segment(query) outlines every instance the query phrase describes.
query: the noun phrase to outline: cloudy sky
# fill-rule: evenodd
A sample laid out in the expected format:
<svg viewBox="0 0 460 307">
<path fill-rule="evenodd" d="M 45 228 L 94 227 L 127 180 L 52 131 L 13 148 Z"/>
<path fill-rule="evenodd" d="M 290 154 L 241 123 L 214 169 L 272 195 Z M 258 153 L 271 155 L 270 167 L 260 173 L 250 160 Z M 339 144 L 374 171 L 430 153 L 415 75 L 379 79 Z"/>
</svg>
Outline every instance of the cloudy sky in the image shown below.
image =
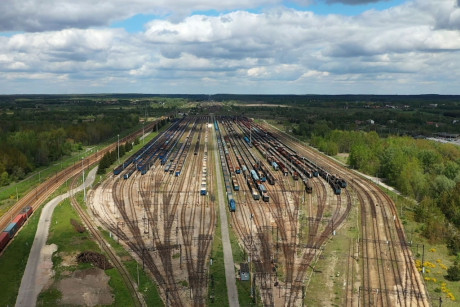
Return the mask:
<svg viewBox="0 0 460 307">
<path fill-rule="evenodd" d="M 460 94 L 460 0 L 193 0 L 0 0 L 0 94 L 43 93 L 181 93 L 338 94 L 420 94 L 425 93 Z"/>
</svg>

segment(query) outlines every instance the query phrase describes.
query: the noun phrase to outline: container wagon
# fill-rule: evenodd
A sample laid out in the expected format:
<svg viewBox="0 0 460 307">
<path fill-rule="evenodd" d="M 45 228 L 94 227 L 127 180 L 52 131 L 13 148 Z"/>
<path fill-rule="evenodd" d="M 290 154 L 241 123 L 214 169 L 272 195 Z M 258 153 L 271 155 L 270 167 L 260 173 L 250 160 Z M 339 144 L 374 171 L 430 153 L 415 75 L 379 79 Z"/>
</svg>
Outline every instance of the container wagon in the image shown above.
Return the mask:
<svg viewBox="0 0 460 307">
<path fill-rule="evenodd" d="M 18 225 L 16 223 L 12 222 L 2 231 L 6 233 L 7 233 L 10 239 L 13 238 L 16 233 L 18 229 Z"/>
</svg>

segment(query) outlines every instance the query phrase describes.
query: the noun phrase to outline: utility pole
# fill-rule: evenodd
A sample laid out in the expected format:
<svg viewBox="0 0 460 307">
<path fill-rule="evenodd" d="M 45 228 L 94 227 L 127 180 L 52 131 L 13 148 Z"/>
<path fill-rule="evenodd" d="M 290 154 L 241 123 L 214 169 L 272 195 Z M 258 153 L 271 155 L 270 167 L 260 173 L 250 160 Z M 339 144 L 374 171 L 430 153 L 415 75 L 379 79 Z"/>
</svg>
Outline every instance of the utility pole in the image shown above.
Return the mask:
<svg viewBox="0 0 460 307">
<path fill-rule="evenodd" d="M 424 248 L 424 244 L 422 244 L 422 274 L 426 273 L 425 272 L 424 261 L 424 254 L 425 250 Z"/>
<path fill-rule="evenodd" d="M 83 160 L 83 156 L 81 159 L 82 166 L 83 176 L 83 182 L 82 182 L 84 189 L 84 203 L 86 200 L 86 189 L 84 184 L 85 182 L 85 176 L 84 169 Z"/>
<path fill-rule="evenodd" d="M 117 134 L 117 143 L 118 157 L 118 163 L 120 158 L 119 147 L 119 134 Z"/>
</svg>

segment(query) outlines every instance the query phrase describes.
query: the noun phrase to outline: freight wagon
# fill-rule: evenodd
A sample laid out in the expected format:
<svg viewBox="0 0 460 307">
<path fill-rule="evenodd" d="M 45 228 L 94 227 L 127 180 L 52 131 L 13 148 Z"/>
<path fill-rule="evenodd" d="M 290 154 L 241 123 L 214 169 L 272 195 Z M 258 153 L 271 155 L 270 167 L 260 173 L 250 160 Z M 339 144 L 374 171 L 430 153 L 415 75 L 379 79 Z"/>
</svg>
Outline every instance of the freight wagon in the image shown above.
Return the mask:
<svg viewBox="0 0 460 307">
<path fill-rule="evenodd" d="M 262 194 L 262 198 L 264 202 L 269 202 L 269 197 L 267 193 L 263 193 L 265 194 Z"/>
<path fill-rule="evenodd" d="M 7 233 L 10 239 L 13 238 L 16 233 L 18 229 L 19 228 L 17 224 L 13 222 L 12 222 L 2 231 L 6 233 Z"/>
<path fill-rule="evenodd" d="M 308 193 L 312 193 L 312 187 L 309 181 L 307 181 L 309 180 L 305 178 L 303 181 L 303 182 L 305 186 L 305 191 Z"/>
<path fill-rule="evenodd" d="M 0 234 L 0 251 L 2 251 L 5 246 L 6 246 L 10 239 L 9 234 L 7 232 L 3 232 L 1 233 Z"/>
<path fill-rule="evenodd" d="M 206 182 L 205 182 L 201 184 L 200 196 L 201 195 L 207 195 Z"/>
<path fill-rule="evenodd" d="M 236 210 L 236 203 L 234 199 L 229 197 L 229 211 L 231 212 L 235 212 Z"/>
<path fill-rule="evenodd" d="M 259 181 L 260 180 L 258 175 L 257 174 L 255 170 L 251 170 L 251 174 L 252 178 L 256 181 Z"/>
</svg>

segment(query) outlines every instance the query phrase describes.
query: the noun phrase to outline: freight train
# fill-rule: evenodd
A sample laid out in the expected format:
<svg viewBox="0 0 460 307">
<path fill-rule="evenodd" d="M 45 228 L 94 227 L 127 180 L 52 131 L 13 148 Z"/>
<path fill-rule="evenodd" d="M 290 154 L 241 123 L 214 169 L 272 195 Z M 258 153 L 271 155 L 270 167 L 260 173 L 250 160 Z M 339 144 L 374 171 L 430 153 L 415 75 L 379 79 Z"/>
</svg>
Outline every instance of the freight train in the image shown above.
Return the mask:
<svg viewBox="0 0 460 307">
<path fill-rule="evenodd" d="M 0 235 L 0 252 L 3 250 L 8 243 L 14 236 L 20 228 L 30 216 L 33 212 L 33 208 L 29 206 L 25 207 L 21 210 L 21 211 L 8 226 L 4 229 Z"/>
</svg>

